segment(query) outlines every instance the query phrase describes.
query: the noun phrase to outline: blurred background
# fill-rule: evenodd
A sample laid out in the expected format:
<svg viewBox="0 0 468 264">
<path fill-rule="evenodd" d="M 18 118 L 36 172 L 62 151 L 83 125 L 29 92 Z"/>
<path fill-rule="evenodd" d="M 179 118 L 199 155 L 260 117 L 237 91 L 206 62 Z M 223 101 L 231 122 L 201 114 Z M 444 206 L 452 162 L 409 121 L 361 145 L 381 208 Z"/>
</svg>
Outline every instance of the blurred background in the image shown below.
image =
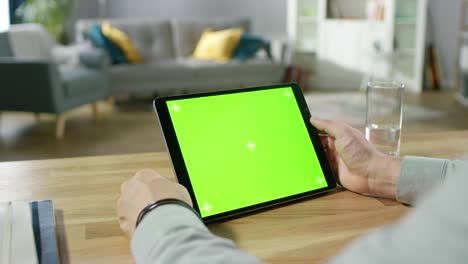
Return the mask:
<svg viewBox="0 0 468 264">
<path fill-rule="evenodd" d="M 152 99 L 160 96 L 292 82 L 297 82 L 303 89 L 312 114 L 340 120 L 362 129 L 365 117 L 365 89 L 368 81 L 378 79 L 402 81 L 406 87 L 403 138 L 406 132 L 461 130 L 468 128 L 468 21 L 465 15 L 468 5 L 462 0 L 240 0 L 180 0 L 164 1 L 136 0 L 132 1 L 116 0 L 0 0 L 0 161 L 159 151 L 165 151 L 165 143 L 151 106 Z"/>
</svg>

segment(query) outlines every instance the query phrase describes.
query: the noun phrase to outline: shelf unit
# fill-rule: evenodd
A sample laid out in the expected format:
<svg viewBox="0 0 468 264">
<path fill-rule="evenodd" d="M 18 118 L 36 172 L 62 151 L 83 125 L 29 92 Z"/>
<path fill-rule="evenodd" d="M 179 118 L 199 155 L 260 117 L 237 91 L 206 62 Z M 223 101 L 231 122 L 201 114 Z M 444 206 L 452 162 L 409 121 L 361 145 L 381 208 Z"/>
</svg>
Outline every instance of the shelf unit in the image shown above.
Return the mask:
<svg viewBox="0 0 468 264">
<path fill-rule="evenodd" d="M 463 105 L 468 106 L 468 84 L 461 79 L 465 79 L 462 72 L 462 63 L 460 59 L 463 56 L 468 56 L 468 54 L 463 54 L 463 50 L 465 49 L 465 52 L 468 52 L 468 48 L 463 48 L 466 46 L 465 41 L 468 41 L 468 31 L 467 18 L 466 14 L 468 6 L 468 0 L 463 0 L 461 4 L 460 30 L 459 31 L 459 43 L 457 61 L 456 70 L 457 68 L 456 85 L 459 89 L 459 92 L 456 98 L 460 101 Z"/>
<path fill-rule="evenodd" d="M 317 49 L 318 28 L 320 15 L 319 12 L 320 9 L 319 4 L 321 0 L 288 0 L 288 38 L 293 41 L 295 52 L 302 53 L 315 53 Z"/>
<path fill-rule="evenodd" d="M 378 19 L 367 19 L 367 0 L 288 0 L 288 37 L 293 41 L 296 53 L 309 52 L 315 53 L 317 57 L 317 63 L 324 61 L 330 62 L 344 68 L 359 72 L 363 75 L 378 78 L 394 79 L 403 82 L 411 92 L 422 92 L 425 49 L 425 39 L 427 12 L 427 0 L 381 0 L 385 10 Z M 331 78 L 329 86 L 333 86 Z"/>
<path fill-rule="evenodd" d="M 300 16 L 299 15 L 298 19 L 299 24 L 306 24 L 311 23 L 309 24 L 314 24 L 318 23 L 318 19 L 316 17 Z"/>
<path fill-rule="evenodd" d="M 417 21 L 416 22 L 415 17 L 396 17 L 395 20 L 395 24 L 400 25 L 416 25 Z"/>
</svg>

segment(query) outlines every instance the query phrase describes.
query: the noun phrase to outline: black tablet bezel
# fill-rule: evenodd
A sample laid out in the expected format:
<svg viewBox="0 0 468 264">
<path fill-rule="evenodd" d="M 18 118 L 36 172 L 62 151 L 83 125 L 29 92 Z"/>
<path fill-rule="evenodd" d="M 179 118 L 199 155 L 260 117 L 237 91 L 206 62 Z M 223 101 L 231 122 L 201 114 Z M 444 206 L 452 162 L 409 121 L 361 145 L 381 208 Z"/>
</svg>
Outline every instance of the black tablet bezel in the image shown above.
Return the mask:
<svg viewBox="0 0 468 264">
<path fill-rule="evenodd" d="M 166 102 L 168 101 L 219 95 L 247 92 L 274 89 L 291 87 L 299 107 L 320 164 L 327 182 L 327 187 L 266 202 L 234 210 L 202 218 L 206 224 L 230 219 L 280 205 L 304 199 L 336 188 L 336 182 L 322 146 L 317 129 L 311 125 L 309 121 L 311 116 L 301 89 L 296 83 L 287 83 L 278 85 L 267 86 L 210 92 L 163 97 L 159 97 L 154 100 L 154 108 L 157 115 L 166 141 L 166 145 L 172 161 L 175 174 L 180 184 L 186 187 L 192 199 L 194 208 L 199 214 L 200 212 L 180 147 L 176 135 Z"/>
</svg>

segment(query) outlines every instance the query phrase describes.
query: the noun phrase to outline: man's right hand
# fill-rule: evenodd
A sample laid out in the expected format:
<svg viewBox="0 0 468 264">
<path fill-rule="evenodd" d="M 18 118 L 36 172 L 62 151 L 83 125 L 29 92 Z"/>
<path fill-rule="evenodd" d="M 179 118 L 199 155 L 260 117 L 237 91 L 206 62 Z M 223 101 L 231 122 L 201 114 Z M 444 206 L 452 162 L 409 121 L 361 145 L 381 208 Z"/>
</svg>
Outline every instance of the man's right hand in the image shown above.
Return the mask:
<svg viewBox="0 0 468 264">
<path fill-rule="evenodd" d="M 189 194 L 186 188 L 179 184 L 170 181 L 153 170 L 144 169 L 139 171 L 130 179 L 125 182 L 121 185 L 121 195 L 117 203 L 117 212 L 121 229 L 131 238 L 135 230 L 136 223 L 139 213 L 149 204 L 159 200 L 171 198 L 180 200 L 192 206 L 192 202 Z"/>
<path fill-rule="evenodd" d="M 324 120 L 313 117 L 310 121 L 317 129 L 328 134 L 328 136 L 322 138 L 322 143 L 325 149 L 330 164 L 338 182 L 345 188 L 351 191 L 362 194 L 387 198 L 391 199 L 395 199 L 396 187 L 396 181 L 399 175 L 400 165 L 400 161 L 396 158 L 390 157 L 378 151 L 373 145 L 368 142 L 360 131 L 345 124 L 328 120 Z"/>
</svg>

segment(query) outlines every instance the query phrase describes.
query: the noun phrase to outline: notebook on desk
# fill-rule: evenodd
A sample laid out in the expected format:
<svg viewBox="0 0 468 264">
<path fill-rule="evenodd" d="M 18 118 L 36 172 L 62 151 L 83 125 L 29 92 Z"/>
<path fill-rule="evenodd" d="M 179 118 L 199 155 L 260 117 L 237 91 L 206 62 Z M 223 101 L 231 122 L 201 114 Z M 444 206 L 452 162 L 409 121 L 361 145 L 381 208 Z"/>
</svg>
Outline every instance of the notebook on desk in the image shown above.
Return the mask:
<svg viewBox="0 0 468 264">
<path fill-rule="evenodd" d="M 55 227 L 55 220 L 53 203 L 49 200 L 43 201 L 34 201 L 30 202 L 22 201 L 18 201 L 0 202 L 0 263 L 9 263 L 13 264 L 20 263 L 59 263 L 59 258 Z"/>
</svg>

